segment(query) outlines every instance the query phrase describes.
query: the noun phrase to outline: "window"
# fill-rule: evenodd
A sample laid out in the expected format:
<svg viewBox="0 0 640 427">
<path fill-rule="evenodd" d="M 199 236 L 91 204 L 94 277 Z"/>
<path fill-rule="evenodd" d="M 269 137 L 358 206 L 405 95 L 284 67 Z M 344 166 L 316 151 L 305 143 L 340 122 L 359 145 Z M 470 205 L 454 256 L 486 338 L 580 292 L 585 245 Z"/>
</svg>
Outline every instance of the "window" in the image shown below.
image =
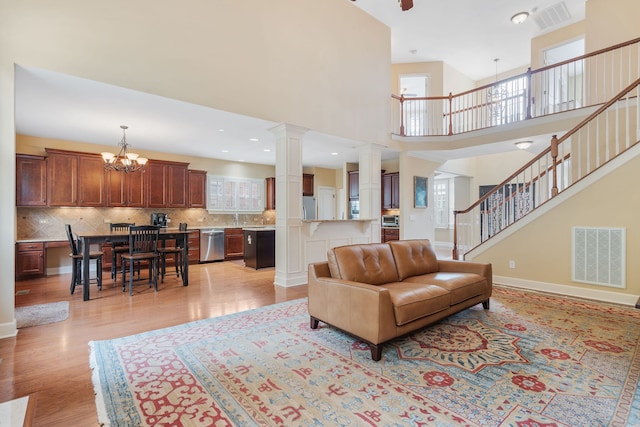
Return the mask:
<svg viewBox="0 0 640 427">
<path fill-rule="evenodd" d="M 438 228 L 449 228 L 449 179 L 435 179 L 434 183 L 435 227 Z"/>
</svg>

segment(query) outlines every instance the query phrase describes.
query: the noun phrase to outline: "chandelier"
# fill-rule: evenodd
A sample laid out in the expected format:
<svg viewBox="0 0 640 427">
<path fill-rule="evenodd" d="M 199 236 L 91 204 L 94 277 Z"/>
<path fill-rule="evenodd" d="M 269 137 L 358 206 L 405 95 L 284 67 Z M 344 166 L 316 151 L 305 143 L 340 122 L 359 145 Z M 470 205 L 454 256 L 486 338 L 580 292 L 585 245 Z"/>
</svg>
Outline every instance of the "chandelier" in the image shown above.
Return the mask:
<svg viewBox="0 0 640 427">
<path fill-rule="evenodd" d="M 137 154 L 128 152 L 129 144 L 127 143 L 125 130 L 129 127 L 122 124 L 120 127 L 123 131 L 123 135 L 118 145 L 120 149 L 116 156 L 115 154 L 108 152 L 102 152 L 101 154 L 104 161 L 105 169 L 119 171 L 127 173 L 142 170 L 149 159 L 141 157 Z"/>
</svg>

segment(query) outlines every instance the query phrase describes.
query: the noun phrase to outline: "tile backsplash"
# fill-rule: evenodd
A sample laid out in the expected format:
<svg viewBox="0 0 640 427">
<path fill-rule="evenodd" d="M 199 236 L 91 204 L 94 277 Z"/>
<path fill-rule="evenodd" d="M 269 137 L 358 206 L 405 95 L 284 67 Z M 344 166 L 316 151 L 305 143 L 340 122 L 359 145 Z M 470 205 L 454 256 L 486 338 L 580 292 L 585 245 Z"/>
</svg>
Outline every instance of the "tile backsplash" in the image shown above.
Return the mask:
<svg viewBox="0 0 640 427">
<path fill-rule="evenodd" d="M 187 223 L 189 228 L 242 226 L 270 224 L 275 224 L 275 211 L 267 210 L 261 213 L 238 213 L 238 221 L 235 225 L 235 213 L 211 214 L 204 209 L 171 209 L 105 208 L 38 208 L 18 207 L 17 212 L 17 240 L 67 240 L 64 225 L 70 223 L 74 232 L 101 231 L 108 231 L 110 223 L 123 222 L 128 222 L 140 225 L 151 224 L 151 214 L 155 212 L 166 212 L 170 220 L 169 227 L 178 227 L 179 223 L 183 222 Z"/>
</svg>

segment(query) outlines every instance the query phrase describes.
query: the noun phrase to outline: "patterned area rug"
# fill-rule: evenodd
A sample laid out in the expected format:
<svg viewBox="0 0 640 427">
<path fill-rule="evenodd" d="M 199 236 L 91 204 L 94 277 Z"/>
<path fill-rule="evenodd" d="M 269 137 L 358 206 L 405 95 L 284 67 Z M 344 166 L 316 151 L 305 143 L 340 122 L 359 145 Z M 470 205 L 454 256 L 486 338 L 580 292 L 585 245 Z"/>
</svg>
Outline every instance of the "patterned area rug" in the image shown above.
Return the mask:
<svg viewBox="0 0 640 427">
<path fill-rule="evenodd" d="M 69 301 L 62 301 L 60 302 L 48 303 L 28 306 L 16 307 L 15 310 L 15 315 L 17 326 L 17 328 L 23 328 L 59 322 L 67 319 L 69 314 Z"/>
<path fill-rule="evenodd" d="M 105 425 L 120 426 L 170 425 L 175 426 L 458 426 L 619 426 L 640 425 L 640 311 L 607 306 L 494 287 L 491 310 L 486 311 L 479 305 L 450 317 L 437 324 L 386 345 L 381 362 L 372 362 L 368 346 L 322 323 L 320 329 L 311 331 L 305 299 L 108 341 L 91 341 L 91 362 L 99 421 Z"/>
</svg>

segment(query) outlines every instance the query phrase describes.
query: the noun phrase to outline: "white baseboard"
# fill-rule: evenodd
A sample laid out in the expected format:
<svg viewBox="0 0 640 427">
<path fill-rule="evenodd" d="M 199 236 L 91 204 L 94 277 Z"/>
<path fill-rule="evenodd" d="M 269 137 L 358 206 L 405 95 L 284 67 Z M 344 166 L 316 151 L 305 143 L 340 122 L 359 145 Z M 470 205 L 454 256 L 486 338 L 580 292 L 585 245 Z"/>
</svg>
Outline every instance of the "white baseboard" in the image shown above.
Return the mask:
<svg viewBox="0 0 640 427">
<path fill-rule="evenodd" d="M 495 284 L 500 284 L 511 287 L 556 294 L 566 296 L 597 301 L 617 304 L 634 307 L 640 297 L 639 295 L 625 294 L 602 290 L 556 284 L 502 276 L 494 276 L 493 280 Z"/>
<path fill-rule="evenodd" d="M 8 338 L 16 336 L 18 332 L 17 325 L 15 318 L 14 318 L 12 322 L 11 322 L 0 324 L 0 339 Z"/>
</svg>

